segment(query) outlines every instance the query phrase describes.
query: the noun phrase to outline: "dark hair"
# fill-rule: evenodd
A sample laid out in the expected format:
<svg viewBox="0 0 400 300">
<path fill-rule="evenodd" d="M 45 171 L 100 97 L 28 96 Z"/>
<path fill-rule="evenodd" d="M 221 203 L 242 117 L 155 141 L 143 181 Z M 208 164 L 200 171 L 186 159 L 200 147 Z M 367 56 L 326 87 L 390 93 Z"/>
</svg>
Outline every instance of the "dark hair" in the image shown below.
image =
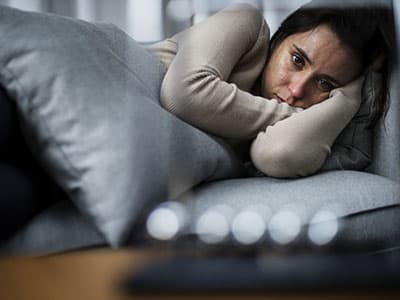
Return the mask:
<svg viewBox="0 0 400 300">
<path fill-rule="evenodd" d="M 381 94 L 380 92 L 373 101 L 372 106 L 371 113 L 368 117 L 370 121 L 369 126 L 374 127 L 379 120 L 386 114 L 388 106 L 390 73 L 395 60 L 394 25 L 394 21 L 391 6 L 379 4 L 363 6 L 353 4 L 351 5 L 347 2 L 334 1 L 332 5 L 327 4 L 328 1 L 316 1 L 314 0 L 301 7 L 286 18 L 271 39 L 271 46 L 270 55 L 283 40 L 292 34 L 304 32 L 311 30 L 320 25 L 327 25 L 338 37 L 346 46 L 348 46 L 359 59 L 364 71 L 372 67 L 372 62 L 376 61 L 379 56 L 383 59 L 382 64 L 379 68 L 379 72 L 382 76 Z"/>
</svg>

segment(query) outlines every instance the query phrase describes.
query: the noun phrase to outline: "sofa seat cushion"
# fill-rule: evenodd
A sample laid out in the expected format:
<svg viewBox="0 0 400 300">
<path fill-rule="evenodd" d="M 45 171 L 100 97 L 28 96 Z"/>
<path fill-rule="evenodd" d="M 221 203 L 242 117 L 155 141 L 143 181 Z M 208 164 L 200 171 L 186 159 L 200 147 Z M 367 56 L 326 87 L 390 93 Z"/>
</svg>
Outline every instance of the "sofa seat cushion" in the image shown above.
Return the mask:
<svg viewBox="0 0 400 300">
<path fill-rule="evenodd" d="M 352 171 L 330 171 L 304 178 L 287 180 L 264 177 L 260 178 L 233 179 L 216 182 L 202 186 L 182 198 L 188 201 L 189 211 L 191 215 L 192 225 L 190 229 L 194 234 L 196 221 L 206 210 L 219 205 L 227 205 L 235 214 L 249 207 L 263 207 L 269 211 L 269 222 L 273 215 L 282 210 L 289 210 L 297 214 L 303 228 L 307 227 L 319 211 L 328 211 L 334 214 L 339 223 L 339 229 L 335 241 L 344 242 L 349 246 L 353 243 L 359 245 L 363 245 L 386 240 L 389 236 L 397 240 L 391 242 L 400 247 L 400 217 L 399 213 L 400 197 L 400 184 L 384 177 L 364 172 Z M 298 238 L 303 239 L 308 237 L 301 231 Z"/>
<path fill-rule="evenodd" d="M 368 246 L 368 251 L 394 249 L 400 245 L 400 184 L 383 177 L 367 173 L 352 171 L 332 171 L 309 177 L 289 180 L 268 178 L 254 178 L 223 180 L 205 184 L 191 192 L 183 195 L 182 199 L 187 203 L 193 225 L 202 213 L 211 207 L 222 204 L 228 205 L 237 212 L 251 205 L 267 205 L 273 214 L 286 207 L 298 209 L 303 227 L 307 227 L 315 213 L 323 208 L 334 210 L 340 222 L 340 230 L 332 243 L 349 247 L 361 247 Z M 105 245 L 106 242 L 93 226 L 69 201 L 63 201 L 53 206 L 34 218 L 32 222 L 1 247 L 0 252 L 11 254 L 44 254 L 90 247 Z M 148 238 L 144 225 L 136 231 L 136 242 L 146 242 Z M 308 243 L 305 233 L 299 235 L 300 244 Z M 264 238 L 263 242 L 268 248 L 270 240 Z M 142 218 L 147 219 L 144 214 Z"/>
</svg>

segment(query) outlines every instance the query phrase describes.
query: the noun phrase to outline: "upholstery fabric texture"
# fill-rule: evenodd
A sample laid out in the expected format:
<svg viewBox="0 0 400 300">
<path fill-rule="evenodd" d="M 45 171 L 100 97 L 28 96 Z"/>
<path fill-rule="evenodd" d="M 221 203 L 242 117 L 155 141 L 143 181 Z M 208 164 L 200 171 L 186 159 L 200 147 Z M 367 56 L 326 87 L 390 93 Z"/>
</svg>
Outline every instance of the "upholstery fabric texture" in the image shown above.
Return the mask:
<svg viewBox="0 0 400 300">
<path fill-rule="evenodd" d="M 15 100 L 22 129 L 32 151 L 49 173 L 69 196 L 83 214 L 92 221 L 112 246 L 122 245 L 142 207 L 169 197 L 174 197 L 203 181 L 232 176 L 237 170 L 237 163 L 227 147 L 223 143 L 184 123 L 162 109 L 158 104 L 159 88 L 165 69 L 160 62 L 122 31 L 111 25 L 101 26 L 55 15 L 26 12 L 2 6 L 0 10 L 0 81 L 11 98 Z"/>
</svg>

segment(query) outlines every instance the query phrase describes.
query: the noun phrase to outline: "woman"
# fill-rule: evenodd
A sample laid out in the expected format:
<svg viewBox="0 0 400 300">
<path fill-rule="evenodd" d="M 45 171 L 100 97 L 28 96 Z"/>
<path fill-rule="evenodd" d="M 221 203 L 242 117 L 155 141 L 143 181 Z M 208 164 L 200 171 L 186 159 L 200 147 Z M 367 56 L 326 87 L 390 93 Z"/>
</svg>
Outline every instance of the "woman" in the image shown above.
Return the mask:
<svg viewBox="0 0 400 300">
<path fill-rule="evenodd" d="M 230 140 L 234 144 L 251 140 L 250 157 L 257 169 L 270 176 L 281 177 L 293 177 L 309 175 L 320 169 L 331 152 L 331 145 L 360 108 L 362 84 L 366 71 L 379 68 L 383 73 L 383 92 L 373 99 L 373 111 L 368 119 L 373 126 L 384 113 L 392 45 L 390 33 L 393 27 L 391 15 L 387 10 L 377 7 L 367 9 L 343 7 L 325 8 L 311 2 L 296 11 L 285 20 L 270 41 L 268 27 L 261 13 L 250 5 L 238 5 L 222 10 L 202 23 L 150 47 L 168 69 L 161 88 L 161 104 L 168 110 L 187 122 L 203 130 Z"/>
</svg>

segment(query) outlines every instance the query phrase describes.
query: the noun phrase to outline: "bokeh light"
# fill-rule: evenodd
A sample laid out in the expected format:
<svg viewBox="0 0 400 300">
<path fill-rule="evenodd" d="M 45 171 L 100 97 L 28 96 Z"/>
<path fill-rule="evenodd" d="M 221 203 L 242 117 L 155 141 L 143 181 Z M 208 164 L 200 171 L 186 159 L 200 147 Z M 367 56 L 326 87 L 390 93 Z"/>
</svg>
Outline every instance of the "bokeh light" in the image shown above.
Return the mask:
<svg viewBox="0 0 400 300">
<path fill-rule="evenodd" d="M 294 240 L 299 234 L 301 230 L 301 221 L 299 216 L 294 212 L 290 210 L 281 210 L 272 216 L 268 226 L 269 233 L 272 239 L 277 243 L 283 245 L 288 244 Z"/>
<path fill-rule="evenodd" d="M 147 231 L 150 236 L 158 240 L 164 240 L 162 241 L 170 240 L 176 237 L 180 231 L 184 228 L 187 221 L 187 213 L 183 205 L 177 202 L 170 201 L 163 203 L 158 207 L 152 211 L 147 220 L 146 225 Z"/>
<path fill-rule="evenodd" d="M 332 241 L 338 232 L 339 226 L 337 214 L 332 211 L 328 210 L 319 210 L 314 216 L 311 220 L 308 230 L 308 236 L 311 241 L 315 244 L 320 246 L 325 245 Z"/>
<path fill-rule="evenodd" d="M 196 222 L 195 226 L 195 230 L 200 240 L 208 244 L 215 244 L 221 242 L 226 239 L 230 232 L 230 222 L 233 214 L 233 210 L 229 206 L 223 205 L 216 205 L 208 209 L 202 214 L 200 216 Z"/>
<path fill-rule="evenodd" d="M 239 243 L 247 245 L 253 244 L 260 240 L 264 234 L 267 226 L 265 218 L 261 214 L 249 209 L 245 209 L 236 215 L 232 222 L 231 228 L 233 236 Z"/>
</svg>

